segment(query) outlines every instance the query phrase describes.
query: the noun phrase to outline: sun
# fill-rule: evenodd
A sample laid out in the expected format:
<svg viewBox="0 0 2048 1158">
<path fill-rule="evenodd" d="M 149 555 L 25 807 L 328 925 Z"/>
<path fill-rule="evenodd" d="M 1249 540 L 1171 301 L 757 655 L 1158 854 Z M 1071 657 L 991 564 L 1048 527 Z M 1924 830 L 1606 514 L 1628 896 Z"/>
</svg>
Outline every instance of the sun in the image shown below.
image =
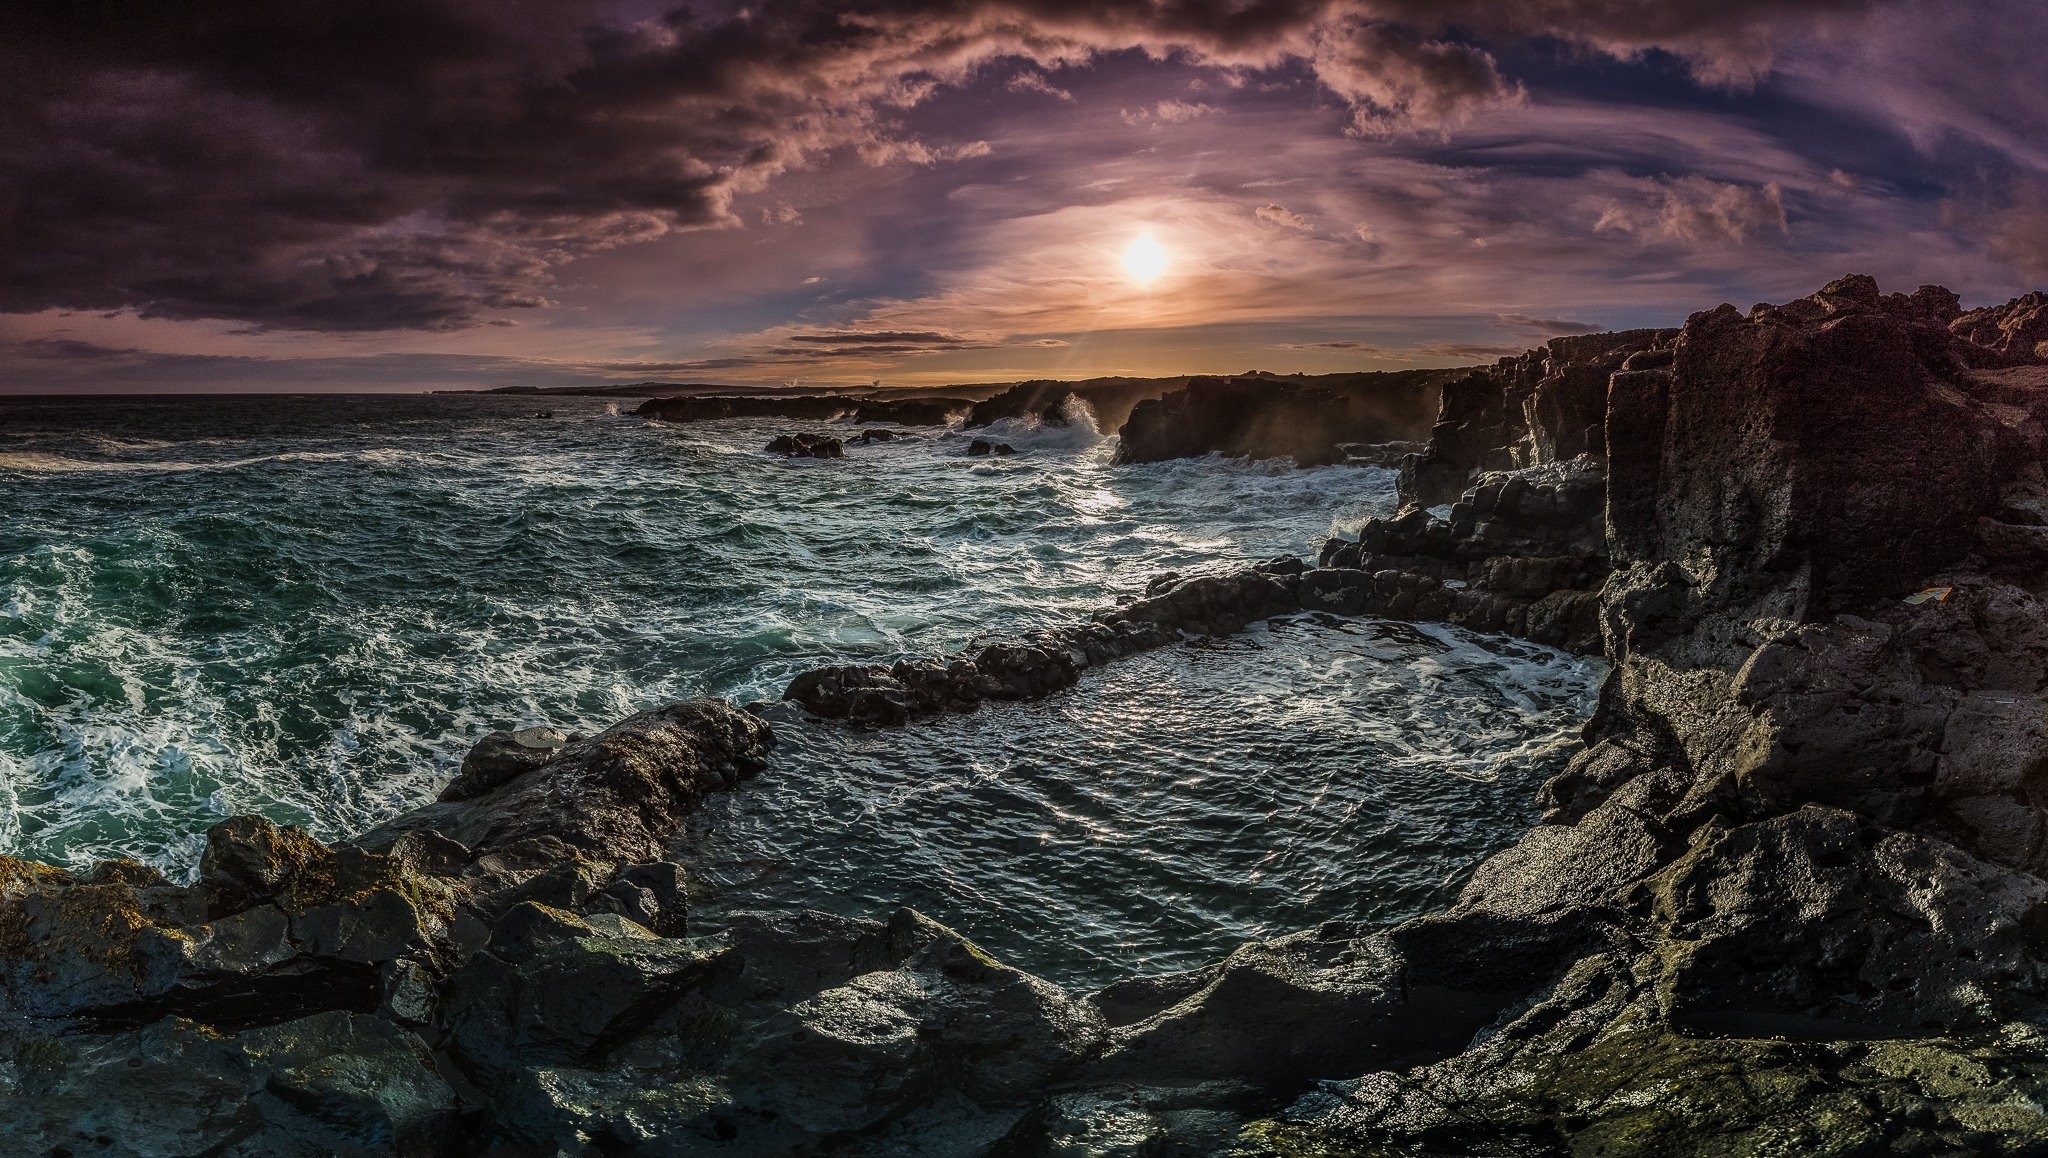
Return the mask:
<svg viewBox="0 0 2048 1158">
<path fill-rule="evenodd" d="M 1167 251 L 1153 236 L 1150 230 L 1145 230 L 1122 253 L 1122 265 L 1127 275 L 1140 286 L 1148 285 L 1164 274 L 1169 263 Z"/>
</svg>

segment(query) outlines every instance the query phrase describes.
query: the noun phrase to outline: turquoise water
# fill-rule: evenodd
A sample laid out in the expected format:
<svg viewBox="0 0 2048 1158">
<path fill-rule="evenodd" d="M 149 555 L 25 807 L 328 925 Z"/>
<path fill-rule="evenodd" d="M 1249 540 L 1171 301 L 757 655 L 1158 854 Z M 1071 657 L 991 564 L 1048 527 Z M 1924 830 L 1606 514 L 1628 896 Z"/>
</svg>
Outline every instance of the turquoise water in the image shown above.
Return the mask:
<svg viewBox="0 0 2048 1158">
<path fill-rule="evenodd" d="M 831 461 L 782 461 L 760 451 L 773 434 L 834 426 L 759 419 L 675 427 L 643 423 L 604 401 L 528 400 L 484 397 L 251 398 L 0 403 L 0 851 L 68 865 L 123 854 L 189 875 L 209 824 L 248 810 L 340 837 L 433 797 L 483 730 L 542 721 L 589 731 L 653 703 L 702 694 L 771 699 L 792 674 L 820 662 L 958 648 L 982 633 L 1069 622 L 1161 572 L 1304 551 L 1392 503 L 1389 471 L 1195 461 L 1117 468 L 1092 427 L 997 430 L 1021 455 L 968 460 L 963 433 L 926 430 Z M 1406 916 L 1528 821 L 1528 797 L 1589 705 L 1597 664 L 1450 632 L 1303 617 L 1229 641 L 1134 658 L 1051 700 L 875 735 L 787 719 L 772 769 L 713 809 L 694 838 L 704 921 L 734 907 L 801 903 L 867 914 L 907 900 L 1047 974 L 1083 981 L 1199 960 L 1240 939 L 1333 918 Z"/>
</svg>

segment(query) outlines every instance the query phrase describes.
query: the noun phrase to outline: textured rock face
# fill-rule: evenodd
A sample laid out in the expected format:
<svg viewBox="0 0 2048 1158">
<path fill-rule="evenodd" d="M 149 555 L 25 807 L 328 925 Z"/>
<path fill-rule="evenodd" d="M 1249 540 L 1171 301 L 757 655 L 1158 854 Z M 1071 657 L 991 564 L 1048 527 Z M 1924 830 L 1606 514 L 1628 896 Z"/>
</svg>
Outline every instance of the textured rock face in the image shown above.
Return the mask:
<svg viewBox="0 0 2048 1158">
<path fill-rule="evenodd" d="M 1157 398 L 1186 384 L 1184 378 L 1152 379 L 1104 378 L 1072 382 L 1038 380 L 1023 382 L 974 406 L 965 419 L 966 427 L 983 427 L 1003 419 L 1033 418 L 1052 425 L 1067 424 L 1069 399 L 1078 400 L 1092 411 L 1099 430 L 1114 430 L 1127 421 L 1133 407 L 1140 401 Z"/>
<path fill-rule="evenodd" d="M 569 736 L 552 727 L 536 727 L 509 731 L 494 731 L 478 742 L 464 758 L 458 777 L 448 785 L 440 798 L 444 801 L 460 801 L 490 792 L 510 780 L 547 762 L 570 740 Z"/>
<path fill-rule="evenodd" d="M 2048 294 L 2037 291 L 2015 299 L 2002 306 L 1988 307 L 1967 312 L 1949 311 L 1952 318 L 1949 324 L 1955 334 L 1975 346 L 1986 348 L 2019 360 L 2048 360 Z"/>
<path fill-rule="evenodd" d="M 777 436 L 766 447 L 768 453 L 778 454 L 788 457 L 806 457 L 824 459 L 844 458 L 844 445 L 839 438 L 807 434 Z"/>
<path fill-rule="evenodd" d="M 638 416 L 664 422 L 681 423 L 748 417 L 775 417 L 822 421 L 837 418 L 856 408 L 861 400 L 842 396 L 796 395 L 754 395 L 750 396 L 694 396 L 648 399 L 633 412 Z"/>
<path fill-rule="evenodd" d="M 1516 358 L 1504 359 L 1493 369 L 1467 373 L 1443 386 L 1442 403 L 1425 450 L 1402 466 L 1402 494 L 1425 507 L 1457 499 L 1478 471 L 1507 471 L 1605 453 L 1606 399 L 1610 375 L 1626 366 L 1667 364 L 1676 330 L 1641 330 L 1560 338 Z"/>
<path fill-rule="evenodd" d="M 1036 699 L 1073 686 L 1085 668 L 1180 641 L 1190 635 L 1223 635 L 1242 630 L 1248 623 L 1304 608 L 1303 567 L 1299 559 L 1283 558 L 1231 573 L 1184 578 L 1170 573 L 1153 579 L 1145 597 L 1122 607 L 1100 611 L 1087 624 L 1033 633 L 1018 639 L 997 641 L 953 656 L 907 659 L 888 664 L 827 666 L 797 676 L 782 696 L 816 715 L 868 726 L 888 726 L 946 711 L 967 711 L 986 701 Z"/>
<path fill-rule="evenodd" d="M 1476 946 L 1513 947 L 1524 977 L 1499 1020 L 1468 1047 L 1421 1067 L 1389 1067 L 1310 1096 L 1251 1134 L 1274 1153 L 1622 1153 L 1637 1154 L 2030 1152 L 2048 1141 L 2048 1050 L 2034 1024 L 2048 1007 L 2048 885 L 2042 880 L 2039 704 L 2048 554 L 2032 531 L 2042 478 L 2041 394 L 2024 375 L 1986 376 L 2008 350 L 1976 345 L 1945 291 L 1884 296 L 1868 278 L 1844 278 L 1809 298 L 1742 314 L 1723 306 L 1627 355 L 1609 376 L 1603 427 L 1606 488 L 1599 621 L 1613 671 L 1581 755 L 1543 791 L 1549 822 L 1479 869 L 1451 911 L 1392 931 L 1410 975 L 1449 979 Z M 1548 419 L 1534 406 L 1525 433 L 1511 419 L 1515 374 L 1498 374 L 1446 394 L 1467 418 L 1408 475 L 1409 487 L 1464 488 L 1463 507 L 1488 468 L 1542 456 Z M 1421 536 L 1425 550 L 1394 565 L 1426 575 L 1471 553 L 1476 526 Z M 1478 428 L 1510 435 L 1481 454 L 1455 440 Z"/>
<path fill-rule="evenodd" d="M 1275 377 L 1194 378 L 1183 389 L 1136 404 L 1120 430 L 1116 462 L 1137 463 L 1214 454 L 1259 458 L 1291 457 L 1302 467 L 1338 462 L 1347 457 L 1342 445 L 1416 439 L 1428 430 L 1444 372 L 1425 371 L 1361 376 L 1345 384 L 1312 385 Z"/>
<path fill-rule="evenodd" d="M 936 426 L 945 425 L 969 410 L 975 404 L 969 399 L 950 397 L 936 397 L 875 401 L 863 401 L 854 413 L 854 421 L 862 423 L 885 423 Z"/>
<path fill-rule="evenodd" d="M 1128 980 L 1079 999 L 991 959 L 963 937 L 905 909 L 881 923 L 805 913 L 741 915 L 715 937 L 687 937 L 685 871 L 668 857 L 689 810 L 757 769 L 771 739 L 761 720 L 715 701 L 673 705 L 534 753 L 509 736 L 479 744 L 463 790 L 340 847 L 249 817 L 218 825 L 192 887 L 122 861 L 80 875 L 0 857 L 0 1138 L 34 1154 L 693 1155 L 1163 1156 L 2033 1154 L 2048 1146 L 2048 517 L 2048 376 L 2006 346 L 2027 299 L 1973 322 L 1943 290 L 1884 296 L 1867 278 L 1847 278 L 1793 304 L 1696 314 L 1682 330 L 1574 338 L 1458 382 L 1431 443 L 1403 472 L 1408 510 L 1327 546 L 1315 569 L 1290 558 L 1229 574 L 1158 578 L 1143 597 L 1079 625 L 949 658 L 809 672 L 787 694 L 814 712 L 877 725 L 1056 689 L 1115 656 L 1302 608 L 1460 622 L 1604 652 L 1613 669 L 1577 757 L 1543 789 L 1544 823 L 1477 868 L 1445 911 L 1388 928 L 1342 922 L 1241 948 L 1207 969 Z"/>
</svg>

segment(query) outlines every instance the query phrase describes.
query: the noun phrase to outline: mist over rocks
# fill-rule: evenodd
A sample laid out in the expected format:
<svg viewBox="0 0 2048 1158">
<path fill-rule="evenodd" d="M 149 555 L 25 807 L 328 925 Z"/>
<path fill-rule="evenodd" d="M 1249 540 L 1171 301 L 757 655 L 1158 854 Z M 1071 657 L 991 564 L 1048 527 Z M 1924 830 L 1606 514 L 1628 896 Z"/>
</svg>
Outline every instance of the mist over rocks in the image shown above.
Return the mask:
<svg viewBox="0 0 2048 1158">
<path fill-rule="evenodd" d="M 808 912 L 741 914 L 714 936 L 689 928 L 685 821 L 709 793 L 740 789 L 774 742 L 762 716 L 708 700 L 642 712 L 595 736 L 486 736 L 448 797 L 334 846 L 252 816 L 217 825 L 193 885 L 117 860 L 80 874 L 0 857 L 0 1136 L 42 1153 L 282 1155 L 1065 1155 L 2020 1154 L 2048 1149 L 2048 669 L 2048 373 L 2022 343 L 2037 301 L 1965 313 L 1944 290 L 1894 295 L 1853 276 L 1790 303 L 1695 313 L 1680 330 L 1565 338 L 1447 385 L 1429 445 L 1403 465 L 1401 511 L 1302 559 L 1154 580 L 1142 596 L 1083 623 L 934 660 L 827 668 L 798 677 L 787 697 L 817 713 L 872 725 L 1062 690 L 1113 657 L 1300 611 L 1449 620 L 1604 654 L 1612 669 L 1578 754 L 1542 791 L 1543 823 L 1476 868 L 1444 911 L 1393 926 L 1339 921 L 1244 947 L 1207 966 L 1076 995 L 996 961 L 967 938 L 907 909 L 860 921 Z"/>
</svg>

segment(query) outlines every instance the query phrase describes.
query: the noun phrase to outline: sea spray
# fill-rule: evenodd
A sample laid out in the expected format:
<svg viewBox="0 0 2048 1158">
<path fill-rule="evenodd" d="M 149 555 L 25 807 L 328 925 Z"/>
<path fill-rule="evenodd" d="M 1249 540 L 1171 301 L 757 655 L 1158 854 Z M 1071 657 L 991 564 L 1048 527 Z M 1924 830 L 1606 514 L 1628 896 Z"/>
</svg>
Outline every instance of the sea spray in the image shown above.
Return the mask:
<svg viewBox="0 0 2048 1158">
<path fill-rule="evenodd" d="M 0 526 L 0 840 L 7 851 L 70 865 L 126 854 L 189 877 L 209 824 L 246 810 L 340 837 L 433 797 L 477 736 L 494 727 L 546 722 L 587 732 L 663 700 L 710 694 L 762 700 L 815 664 L 954 650 L 985 634 L 1070 623 L 1164 572 L 1315 550 L 1337 513 L 1389 509 L 1391 471 L 1197 459 L 1119 469 L 1086 415 L 993 433 L 1020 451 L 999 461 L 964 457 L 974 431 L 918 426 L 829 462 L 790 463 L 762 453 L 770 437 L 799 430 L 847 434 L 848 425 L 749 419 L 674 427 L 611 414 L 608 400 L 549 399 L 553 420 L 533 419 L 533 400 L 441 397 L 6 403 L 0 477 L 13 505 Z M 975 850 L 978 815 L 990 838 L 1087 864 L 1075 793 L 1100 795 L 1113 814 L 1163 784 L 1191 831 L 1212 831 L 1243 861 L 1314 904 L 1407 905 L 1419 894 L 1392 869 L 1408 846 L 1446 839 L 1428 816 L 1466 816 L 1468 852 L 1518 829 L 1552 742 L 1588 707 L 1594 677 L 1581 668 L 1545 694 L 1553 700 L 1471 750 L 1443 748 L 1494 693 L 1446 694 L 1499 658 L 1477 644 L 1400 660 L 1347 659 L 1349 644 L 1314 623 L 1206 648 L 1176 648 L 1091 679 L 1060 702 L 988 712 L 879 752 L 861 735 L 800 723 L 761 786 L 791 817 L 869 816 L 868 830 L 817 826 L 848 897 L 878 902 L 906 864 L 897 842 L 960 841 L 924 905 L 996 945 L 1021 944 L 1061 913 L 1087 914 L 1071 976 L 1095 976 L 1118 961 L 1162 960 L 1187 927 L 1164 914 L 1216 883 L 1197 863 L 1158 883 L 1157 904 L 1119 909 L 1072 877 L 1037 877 Z M 1327 785 L 1289 826 L 1214 795 L 1248 759 L 1246 783 Z M 1256 712 L 1285 724 L 1219 738 L 1211 774 L 1175 771 L 1158 745 Z M 1350 814 L 1395 816 L 1370 858 L 1343 842 Z M 1010 811 L 938 789 L 974 767 Z M 1171 863 L 1178 838 L 1157 828 L 1121 852 Z M 810 855 L 766 848 L 802 902 Z M 1534 659 L 1495 681 L 1508 689 L 1546 678 Z M 1213 928 L 1262 928 L 1255 913 L 1217 911 Z M 1498 780 L 1476 788 L 1458 776 L 1475 768 Z M 1239 668 L 1204 667 L 1204 656 L 1235 656 Z M 1287 677 L 1261 692 L 1259 672 Z"/>
</svg>

